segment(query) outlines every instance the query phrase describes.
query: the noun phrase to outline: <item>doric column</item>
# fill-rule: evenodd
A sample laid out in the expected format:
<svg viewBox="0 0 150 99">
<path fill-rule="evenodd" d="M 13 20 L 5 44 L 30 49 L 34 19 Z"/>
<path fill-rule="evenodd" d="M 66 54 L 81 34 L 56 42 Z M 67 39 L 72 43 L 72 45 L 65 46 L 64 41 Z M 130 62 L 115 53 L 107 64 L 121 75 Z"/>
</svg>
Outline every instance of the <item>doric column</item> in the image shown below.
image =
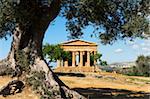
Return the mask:
<svg viewBox="0 0 150 99">
<path fill-rule="evenodd" d="M 75 52 L 73 50 L 72 55 L 72 67 L 75 67 Z"/>
<path fill-rule="evenodd" d="M 68 67 L 68 62 L 67 59 L 64 63 L 64 67 Z"/>
<path fill-rule="evenodd" d="M 80 51 L 80 66 L 83 66 L 83 53 L 84 52 Z"/>
<path fill-rule="evenodd" d="M 90 66 L 90 51 L 87 51 L 87 66 Z"/>
<path fill-rule="evenodd" d="M 94 59 L 94 65 L 98 64 L 97 63 L 97 60 Z M 96 53 L 98 52 L 94 51 L 94 55 L 96 55 Z"/>
<path fill-rule="evenodd" d="M 57 67 L 61 67 L 61 63 L 60 60 L 57 60 Z"/>
<path fill-rule="evenodd" d="M 63 64 L 63 60 L 61 60 L 60 63 L 61 67 L 65 66 Z"/>
</svg>

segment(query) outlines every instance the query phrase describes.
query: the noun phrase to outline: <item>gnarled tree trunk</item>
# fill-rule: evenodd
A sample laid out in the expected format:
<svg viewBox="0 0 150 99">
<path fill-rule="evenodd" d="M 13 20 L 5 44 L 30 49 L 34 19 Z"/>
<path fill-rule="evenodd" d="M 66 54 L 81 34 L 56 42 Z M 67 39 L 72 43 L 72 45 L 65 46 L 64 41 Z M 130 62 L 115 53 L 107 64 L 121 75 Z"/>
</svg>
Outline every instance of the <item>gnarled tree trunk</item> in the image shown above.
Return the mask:
<svg viewBox="0 0 150 99">
<path fill-rule="evenodd" d="M 59 95 L 59 98 L 69 99 L 73 98 L 74 99 L 83 99 L 84 97 L 80 95 L 76 92 L 71 90 L 58 78 L 48 66 L 44 60 L 42 54 L 42 43 L 44 36 L 46 30 L 50 22 L 54 20 L 58 14 L 60 10 L 60 6 L 61 0 L 53 0 L 53 1 L 50 6 L 49 9 L 42 9 L 41 11 L 37 11 L 37 16 L 34 16 L 32 20 L 31 19 L 31 23 L 27 28 L 23 27 L 22 28 L 22 24 L 18 23 L 13 33 L 13 40 L 11 45 L 11 49 L 8 56 L 7 61 L 11 62 L 11 66 L 14 70 L 15 69 L 18 59 L 17 61 L 16 55 L 17 55 L 19 51 L 24 52 L 30 62 L 29 63 L 30 68 L 30 72 L 34 71 L 41 72 L 39 71 L 44 71 L 45 73 L 45 82 L 43 82 L 46 86 L 51 87 L 51 90 L 56 90 L 60 92 L 60 94 L 55 95 L 54 99 L 55 98 L 58 98 Z M 48 12 L 48 16 L 47 14 Z M 38 14 L 39 13 L 41 14 Z M 45 17 L 46 16 L 48 17 Z"/>
<path fill-rule="evenodd" d="M 30 60 L 28 61 L 32 61 L 30 65 L 31 71 L 38 71 L 36 72 L 44 71 L 45 73 L 45 78 L 46 76 L 45 82 L 47 82 L 43 84 L 48 84 L 47 86 L 51 87 L 52 88 L 51 90 L 59 91 L 61 93 L 60 96 L 58 93 L 56 96 L 57 99 L 59 95 L 60 97 L 65 99 L 67 98 L 80 99 L 84 98 L 84 97 L 79 95 L 79 94 L 75 92 L 70 90 L 53 72 L 48 66 L 43 58 L 42 53 L 42 44 L 44 33 L 38 33 L 37 35 L 33 36 L 28 35 L 26 38 L 22 33 L 24 33 L 19 29 L 19 25 L 14 32 L 13 36 L 12 47 L 10 52 L 8 58 L 9 63 L 11 63 L 11 67 L 14 69 L 17 64 L 17 60 L 18 61 L 15 56 L 16 56 L 17 52 L 22 51 L 27 55 L 25 56 L 31 57 L 29 58 Z M 19 34 L 19 35 L 17 34 L 18 32 Z M 22 40 L 23 37 L 23 42 Z"/>
</svg>

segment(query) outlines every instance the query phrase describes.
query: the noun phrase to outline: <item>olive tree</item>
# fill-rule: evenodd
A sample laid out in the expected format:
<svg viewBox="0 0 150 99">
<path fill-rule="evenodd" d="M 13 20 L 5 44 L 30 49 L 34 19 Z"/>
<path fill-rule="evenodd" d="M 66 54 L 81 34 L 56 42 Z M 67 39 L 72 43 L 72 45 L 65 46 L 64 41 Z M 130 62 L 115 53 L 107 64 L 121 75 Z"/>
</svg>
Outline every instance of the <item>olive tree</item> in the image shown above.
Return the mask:
<svg viewBox="0 0 150 99">
<path fill-rule="evenodd" d="M 141 55 L 140 57 L 139 55 L 136 61 L 136 67 L 137 71 L 140 75 L 147 76 L 149 77 L 150 75 L 150 56 L 145 56 Z"/>
<path fill-rule="evenodd" d="M 71 97 L 75 97 L 79 99 L 80 95 L 73 91 L 70 91 L 68 87 L 62 82 L 58 78 L 51 69 L 49 69 L 43 57 L 42 52 L 42 44 L 45 32 L 47 28 L 52 21 L 58 16 L 67 18 L 66 27 L 70 34 L 68 38 L 80 38 L 84 34 L 82 30 L 91 25 L 94 29 L 92 34 L 97 36 L 103 44 L 111 44 L 115 41 L 119 39 L 124 39 L 128 38 L 133 39 L 137 37 L 146 38 L 150 36 L 148 15 L 149 17 L 149 8 L 150 4 L 149 0 L 0 0 L 0 38 L 6 38 L 7 40 L 7 35 L 12 35 L 13 39 L 8 57 L 4 59 L 5 63 L 10 63 L 10 67 L 11 67 L 15 70 L 19 60 L 16 56 L 21 52 L 25 57 L 24 59 L 28 60 L 29 72 L 27 73 L 28 75 L 32 72 L 44 72 L 45 78 L 43 82 L 42 82 L 47 88 L 51 88 L 51 90 L 57 90 L 60 94 L 62 98 Z M 55 97 L 59 95 L 55 95 Z"/>
</svg>

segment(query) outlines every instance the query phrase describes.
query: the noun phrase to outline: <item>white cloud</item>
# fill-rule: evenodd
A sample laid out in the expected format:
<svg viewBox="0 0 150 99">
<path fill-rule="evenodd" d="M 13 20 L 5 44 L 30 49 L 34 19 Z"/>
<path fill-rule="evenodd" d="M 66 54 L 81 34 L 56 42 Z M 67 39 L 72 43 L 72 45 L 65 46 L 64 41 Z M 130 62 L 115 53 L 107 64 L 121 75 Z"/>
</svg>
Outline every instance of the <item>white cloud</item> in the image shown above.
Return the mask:
<svg viewBox="0 0 150 99">
<path fill-rule="evenodd" d="M 150 52 L 150 48 L 144 47 L 143 46 L 142 50 L 148 52 Z"/>
<path fill-rule="evenodd" d="M 131 42 L 127 44 L 130 44 L 131 46 L 132 46 L 133 49 L 142 49 L 143 50 L 144 49 L 145 50 L 145 49 L 147 50 L 147 49 L 150 49 L 150 39 L 144 40 L 141 43 L 138 43 L 136 42 L 135 44 L 134 42 Z M 132 43 L 130 44 L 130 43 Z M 132 45 L 131 45 L 132 44 Z"/>
<path fill-rule="evenodd" d="M 139 47 L 139 45 L 137 44 L 135 44 L 131 47 L 134 49 L 138 49 Z"/>
<path fill-rule="evenodd" d="M 122 53 L 123 51 L 124 50 L 119 48 L 115 50 L 115 53 Z"/>
<path fill-rule="evenodd" d="M 146 46 L 146 45 L 145 41 L 144 43 L 139 44 L 142 46 Z"/>
<path fill-rule="evenodd" d="M 140 44 L 142 45 L 140 46 L 145 47 L 150 47 L 150 41 L 146 41 Z"/>
<path fill-rule="evenodd" d="M 150 39 L 148 39 L 144 40 L 136 41 L 135 43 L 133 42 L 128 42 L 128 44 L 133 50 L 134 48 L 134 50 L 137 54 L 138 55 L 150 55 Z"/>
<path fill-rule="evenodd" d="M 147 56 L 149 56 L 150 54 L 150 52 L 144 54 Z"/>
<path fill-rule="evenodd" d="M 141 45 L 141 48 L 144 54 L 146 55 L 150 55 L 150 39 L 145 40 Z"/>
</svg>

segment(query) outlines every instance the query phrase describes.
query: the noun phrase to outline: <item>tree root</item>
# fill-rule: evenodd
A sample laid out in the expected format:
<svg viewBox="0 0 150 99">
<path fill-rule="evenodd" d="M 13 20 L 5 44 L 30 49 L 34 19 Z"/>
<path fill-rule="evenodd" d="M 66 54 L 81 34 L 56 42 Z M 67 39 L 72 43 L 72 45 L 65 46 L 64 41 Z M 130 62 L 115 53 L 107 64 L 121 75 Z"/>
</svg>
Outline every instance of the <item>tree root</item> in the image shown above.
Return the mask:
<svg viewBox="0 0 150 99">
<path fill-rule="evenodd" d="M 66 98 L 69 99 L 86 99 L 86 98 L 75 91 L 70 89 L 66 87 L 60 87 L 64 90 Z"/>
<path fill-rule="evenodd" d="M 40 70 L 45 72 L 45 79 L 46 77 L 45 84 L 46 88 L 48 88 L 48 91 L 52 92 L 54 96 L 53 98 L 56 99 L 86 99 L 86 98 L 75 91 L 70 89 L 69 88 L 69 87 L 64 84 L 57 76 L 58 75 L 55 75 L 53 71 L 49 68 L 48 67 L 48 66 L 45 62 L 45 61 L 38 59 L 35 61 L 36 65 L 35 64 L 34 69 L 35 71 Z M 52 99 L 50 98 L 45 98 L 48 99 Z"/>
<path fill-rule="evenodd" d="M 18 76 L 15 75 L 15 77 L 19 77 L 17 78 L 20 80 L 14 80 L 10 82 L 0 90 L 0 94 L 4 96 L 11 95 L 12 95 L 17 92 L 21 92 L 24 86 L 23 81 L 25 81 L 27 85 L 30 85 L 33 89 L 34 90 L 41 95 L 41 99 L 86 99 L 85 97 L 79 94 L 75 91 L 72 90 L 61 81 L 53 72 L 47 65 L 44 60 L 38 60 L 36 61 L 35 61 L 34 65 L 29 66 L 31 67 L 31 71 L 27 73 L 28 72 L 25 72 L 22 74 Z M 8 65 L 8 61 L 4 60 L 6 61 L 3 63 L 7 63 L 7 65 L 0 65 L 6 70 L 5 68 L 7 67 L 12 69 L 11 64 Z M 18 70 L 16 67 L 14 71 L 18 74 L 17 71 Z M 14 74 L 14 72 L 12 73 Z M 18 90 L 20 91 L 17 91 Z"/>
<path fill-rule="evenodd" d="M 9 95 L 15 95 L 13 94 L 18 93 L 22 91 L 24 87 L 24 83 L 21 81 L 17 80 L 13 80 L 11 81 L 5 86 L 1 89 L 0 90 L 0 95 L 4 96 L 5 97 Z"/>
</svg>

